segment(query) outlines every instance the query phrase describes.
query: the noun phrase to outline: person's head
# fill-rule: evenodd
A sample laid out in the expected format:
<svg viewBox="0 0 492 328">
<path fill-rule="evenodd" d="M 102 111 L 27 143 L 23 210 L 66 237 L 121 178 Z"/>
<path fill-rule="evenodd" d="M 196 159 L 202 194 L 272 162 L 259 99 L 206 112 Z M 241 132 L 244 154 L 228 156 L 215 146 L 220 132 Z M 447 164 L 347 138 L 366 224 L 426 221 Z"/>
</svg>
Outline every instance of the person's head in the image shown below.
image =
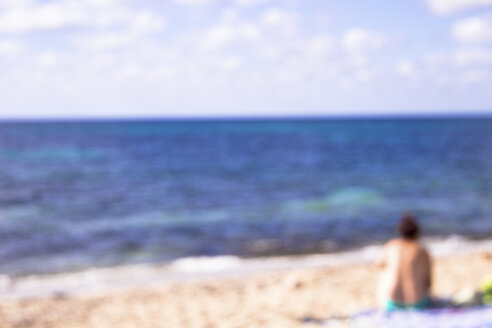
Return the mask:
<svg viewBox="0 0 492 328">
<path fill-rule="evenodd" d="M 400 220 L 398 224 L 397 229 L 401 237 L 408 240 L 415 240 L 419 238 L 420 229 L 416 218 L 411 214 L 404 214 Z"/>
</svg>

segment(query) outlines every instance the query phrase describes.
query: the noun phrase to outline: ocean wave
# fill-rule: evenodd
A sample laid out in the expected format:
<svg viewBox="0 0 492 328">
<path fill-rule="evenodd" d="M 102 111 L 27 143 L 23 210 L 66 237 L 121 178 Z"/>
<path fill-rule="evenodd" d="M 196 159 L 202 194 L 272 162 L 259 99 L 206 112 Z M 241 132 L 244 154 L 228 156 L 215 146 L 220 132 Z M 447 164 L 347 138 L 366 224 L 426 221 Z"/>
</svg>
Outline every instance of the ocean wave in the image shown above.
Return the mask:
<svg viewBox="0 0 492 328">
<path fill-rule="evenodd" d="M 243 258 L 235 256 L 197 257 L 184 257 L 171 262 L 140 264 L 99 268 L 90 268 L 76 272 L 37 275 L 19 276 L 0 275 L 0 299 L 12 299 L 58 295 L 60 293 L 83 293 L 98 292 L 102 290 L 127 288 L 161 282 L 178 282 L 195 279 L 203 279 L 269 272 L 284 270 L 340 266 L 361 263 L 368 263 L 375 262 L 380 256 L 382 249 L 382 244 L 371 245 L 348 251 L 326 254 L 315 254 L 299 256 L 285 256 L 254 258 Z M 492 251 L 492 239 L 478 240 L 472 240 L 456 235 L 443 238 L 424 239 L 423 243 L 428 247 L 432 255 L 438 257 L 471 253 Z"/>
<path fill-rule="evenodd" d="M 334 253 L 291 256 L 279 256 L 255 258 L 243 258 L 235 256 L 199 257 L 193 257 L 183 258 L 173 261 L 170 266 L 171 269 L 190 273 L 232 271 L 254 271 L 275 270 L 308 267 L 337 266 L 358 263 L 376 262 L 382 251 L 382 244 L 374 244 L 347 251 L 342 251 Z M 472 240 L 460 235 L 453 235 L 445 237 L 424 238 L 422 242 L 429 250 L 432 256 L 440 257 L 461 254 L 465 254 L 492 250 L 492 239 L 478 240 Z"/>
</svg>

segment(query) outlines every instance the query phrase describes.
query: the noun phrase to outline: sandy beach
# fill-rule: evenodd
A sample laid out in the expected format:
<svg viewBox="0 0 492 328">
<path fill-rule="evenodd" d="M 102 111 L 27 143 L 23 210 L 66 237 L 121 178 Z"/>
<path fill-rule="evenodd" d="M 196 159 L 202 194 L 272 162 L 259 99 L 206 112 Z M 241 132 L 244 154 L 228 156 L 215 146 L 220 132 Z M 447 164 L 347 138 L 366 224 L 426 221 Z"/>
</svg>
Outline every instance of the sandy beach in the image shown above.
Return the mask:
<svg viewBox="0 0 492 328">
<path fill-rule="evenodd" d="M 83 293 L 59 292 L 46 296 L 5 299 L 0 302 L 0 328 L 38 327 L 95 327 L 99 328 L 110 327 L 208 327 L 318 327 L 316 321 L 302 322 L 306 318 L 323 320 L 335 316 L 341 316 L 376 307 L 375 287 L 377 283 L 379 271 L 373 263 L 363 263 L 309 268 L 294 268 L 264 272 L 253 272 L 230 276 L 211 275 L 185 281 L 163 281 L 141 286 L 134 286 L 129 288 L 105 289 Z M 489 250 L 474 253 L 440 257 L 435 258 L 433 294 L 440 297 L 449 297 L 454 293 L 467 287 L 477 288 L 483 278 L 492 272 L 492 254 Z"/>
</svg>

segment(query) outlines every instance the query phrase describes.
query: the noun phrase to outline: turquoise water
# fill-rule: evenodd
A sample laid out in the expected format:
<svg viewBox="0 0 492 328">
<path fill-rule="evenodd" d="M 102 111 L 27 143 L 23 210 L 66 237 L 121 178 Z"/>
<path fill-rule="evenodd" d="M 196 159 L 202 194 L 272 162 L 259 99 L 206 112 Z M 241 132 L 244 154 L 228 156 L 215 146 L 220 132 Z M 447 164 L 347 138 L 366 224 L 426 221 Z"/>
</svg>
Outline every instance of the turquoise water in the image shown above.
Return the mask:
<svg viewBox="0 0 492 328">
<path fill-rule="evenodd" d="M 492 119 L 433 120 L 391 120 L 184 122 L 88 122 L 0 123 L 0 271 L 11 273 L 47 272 L 69 270 L 95 265 L 111 265 L 140 262 L 168 261 L 185 256 L 233 254 L 243 256 L 329 252 L 380 242 L 394 235 L 394 224 L 402 212 L 410 211 L 419 216 L 426 235 L 439 236 L 457 234 L 475 238 L 491 237 L 492 231 Z"/>
</svg>

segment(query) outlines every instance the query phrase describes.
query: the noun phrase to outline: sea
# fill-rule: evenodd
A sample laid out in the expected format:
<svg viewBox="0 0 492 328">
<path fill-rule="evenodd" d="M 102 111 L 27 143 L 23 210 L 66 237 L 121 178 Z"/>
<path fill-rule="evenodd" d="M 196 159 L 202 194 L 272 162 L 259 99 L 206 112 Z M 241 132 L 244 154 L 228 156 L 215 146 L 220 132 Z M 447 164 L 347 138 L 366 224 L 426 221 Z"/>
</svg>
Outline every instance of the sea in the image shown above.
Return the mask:
<svg viewBox="0 0 492 328">
<path fill-rule="evenodd" d="M 447 238 L 452 235 L 472 241 L 492 238 L 492 118 L 343 119 L 221 120 L 171 121 L 167 120 L 73 121 L 0 122 L 0 273 L 11 275 L 41 274 L 145 263 L 169 263 L 189 258 L 232 256 L 236 258 L 259 258 L 284 255 L 329 254 L 376 245 L 396 236 L 395 226 L 402 213 L 413 213 L 419 220 L 425 238 Z"/>
</svg>

